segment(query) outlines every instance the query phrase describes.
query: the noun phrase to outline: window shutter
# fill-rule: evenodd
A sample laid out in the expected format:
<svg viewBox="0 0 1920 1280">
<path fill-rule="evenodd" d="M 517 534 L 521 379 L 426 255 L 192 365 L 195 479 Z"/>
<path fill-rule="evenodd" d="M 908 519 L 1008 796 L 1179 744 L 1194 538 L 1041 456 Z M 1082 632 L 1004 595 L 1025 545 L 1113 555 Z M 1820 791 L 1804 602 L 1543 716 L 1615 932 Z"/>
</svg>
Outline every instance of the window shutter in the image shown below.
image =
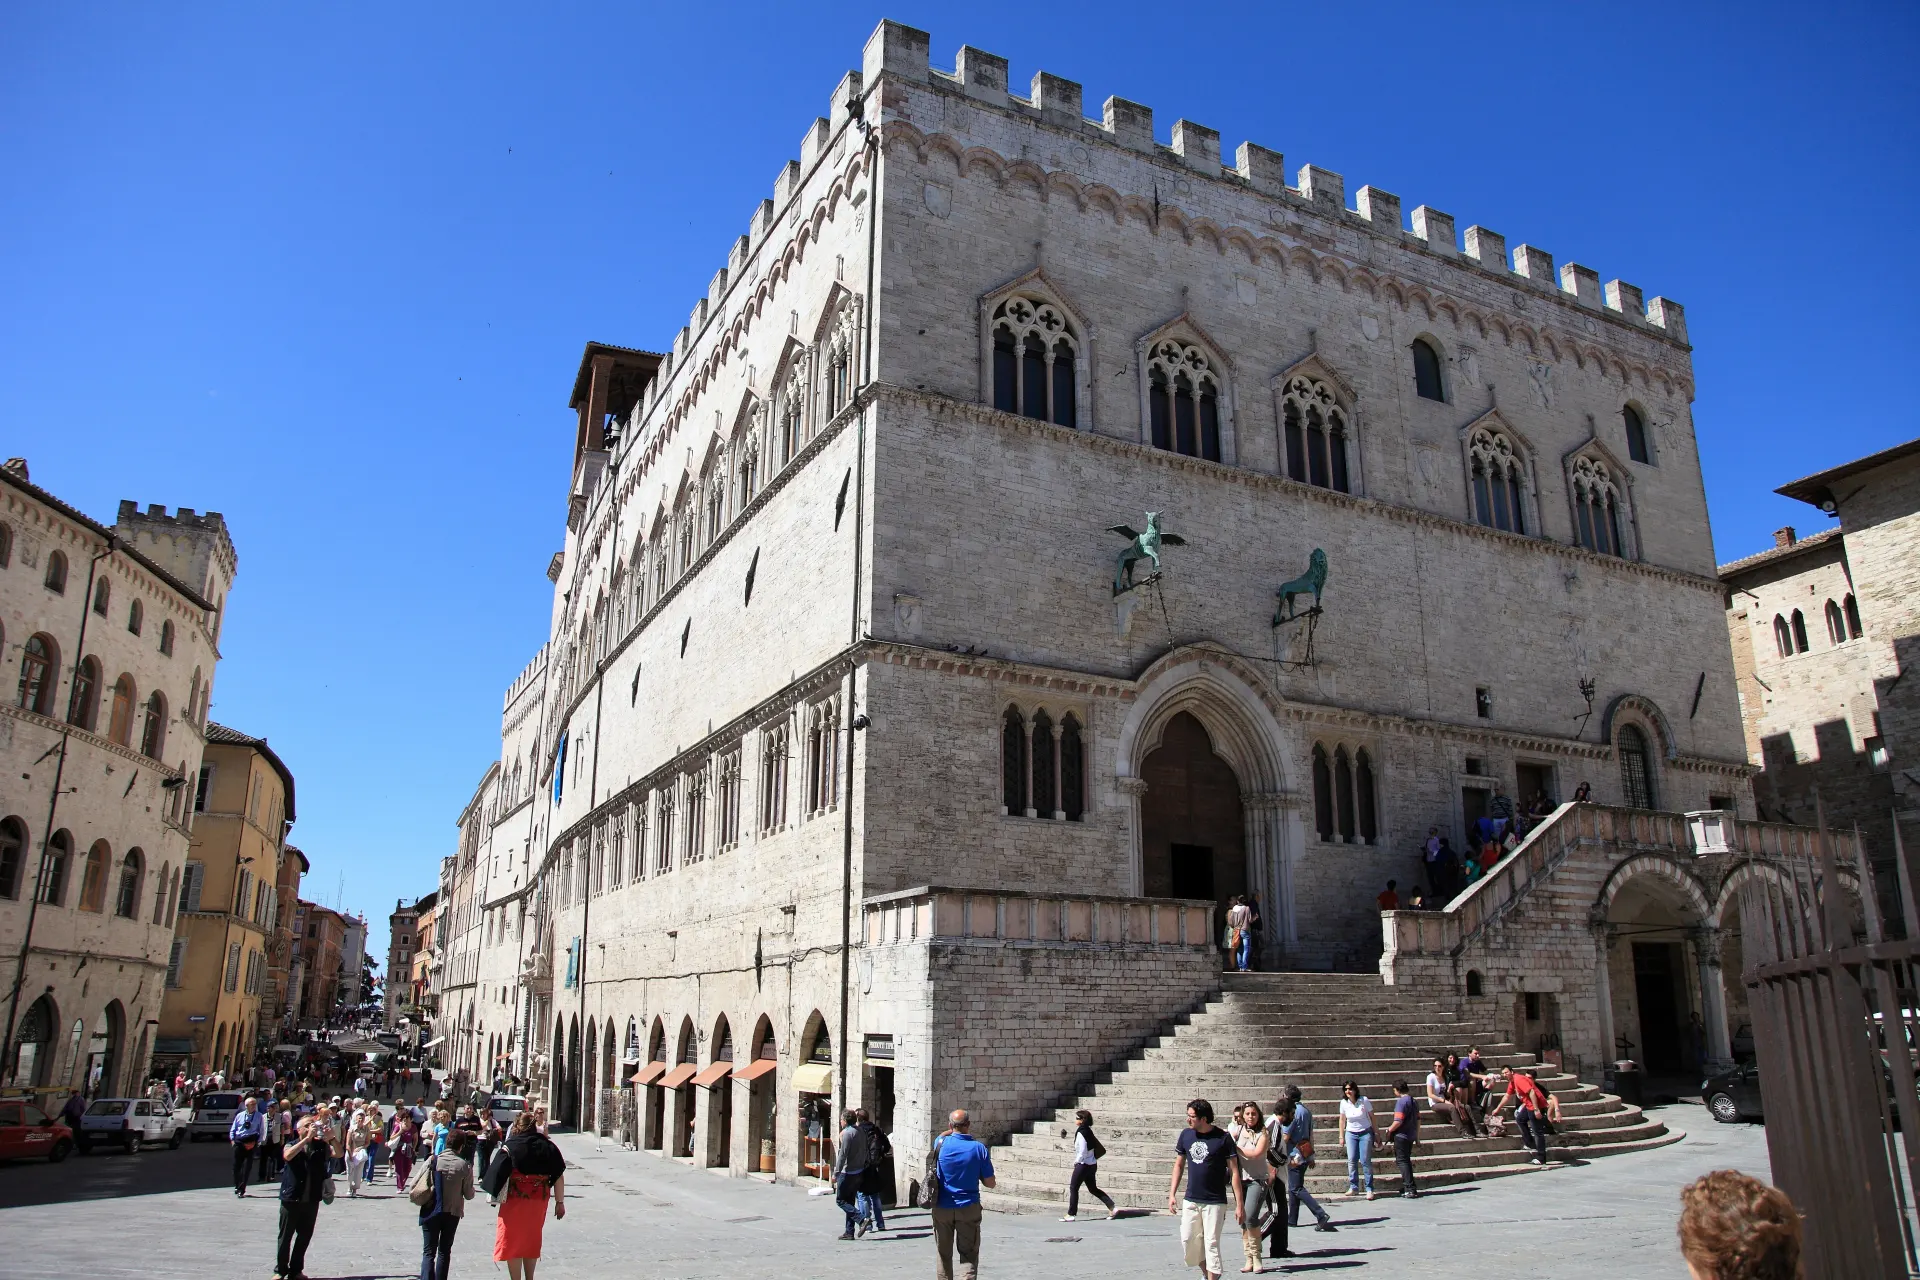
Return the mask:
<svg viewBox="0 0 1920 1280">
<path fill-rule="evenodd" d="M 241 956 L 241 943 L 232 943 L 229 948 L 224 983 L 225 990 L 230 993 L 236 991 L 239 973 Z"/>
<path fill-rule="evenodd" d="M 172 944 L 165 985 L 170 988 L 178 988 L 180 984 L 180 971 L 183 964 L 187 942 L 183 939 L 176 939 Z"/>
<path fill-rule="evenodd" d="M 204 864 L 197 862 L 188 862 L 186 866 L 186 883 L 182 896 L 180 909 L 190 912 L 200 911 L 200 900 L 204 877 Z"/>
</svg>

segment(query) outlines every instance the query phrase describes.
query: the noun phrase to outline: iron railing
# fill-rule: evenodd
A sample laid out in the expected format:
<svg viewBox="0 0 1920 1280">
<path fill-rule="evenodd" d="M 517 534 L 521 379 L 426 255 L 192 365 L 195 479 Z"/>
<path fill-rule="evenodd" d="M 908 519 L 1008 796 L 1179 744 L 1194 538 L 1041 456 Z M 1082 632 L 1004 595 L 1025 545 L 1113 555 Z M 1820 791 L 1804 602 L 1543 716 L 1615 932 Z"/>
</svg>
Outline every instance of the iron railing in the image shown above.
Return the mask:
<svg viewBox="0 0 1920 1280">
<path fill-rule="evenodd" d="M 1744 889 L 1741 905 L 1748 991 L 1760 1077 L 1764 1081 L 1768 1144 L 1774 1180 L 1804 1214 L 1804 1254 L 1807 1280 L 1903 1280 L 1920 1274 L 1915 1192 L 1920 1186 L 1920 1150 L 1909 1137 L 1920 1134 L 1920 1092 L 1916 1092 L 1916 964 L 1920 959 L 1913 880 L 1895 827 L 1896 866 L 1907 939 L 1888 940 L 1880 914 L 1871 867 L 1858 841 L 1853 842 L 1859 880 L 1859 918 L 1844 891 L 1822 808 L 1816 855 L 1785 859 Z"/>
</svg>

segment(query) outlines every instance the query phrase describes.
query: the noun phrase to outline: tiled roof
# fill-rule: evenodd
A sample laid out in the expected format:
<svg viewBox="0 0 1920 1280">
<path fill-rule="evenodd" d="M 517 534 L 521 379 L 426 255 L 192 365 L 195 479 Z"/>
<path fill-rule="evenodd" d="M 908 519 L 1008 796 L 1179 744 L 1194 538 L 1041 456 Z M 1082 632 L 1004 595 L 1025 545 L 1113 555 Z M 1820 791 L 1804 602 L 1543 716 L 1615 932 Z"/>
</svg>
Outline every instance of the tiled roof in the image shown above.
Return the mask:
<svg viewBox="0 0 1920 1280">
<path fill-rule="evenodd" d="M 209 721 L 206 726 L 205 738 L 208 743 L 247 746 L 259 751 L 269 762 L 281 777 L 286 791 L 286 821 L 292 822 L 296 819 L 294 778 L 290 770 L 268 744 L 266 739 L 254 737 L 216 722 Z M 307 860 L 302 854 L 303 864 Z"/>
<path fill-rule="evenodd" d="M 1777 546 L 1756 554 L 1733 561 L 1719 567 L 1717 573 L 1722 580 L 1772 562 L 1791 558 L 1796 555 L 1818 549 L 1827 543 L 1841 537 L 1842 529 L 1835 527 L 1807 536 L 1785 546 Z"/>
<path fill-rule="evenodd" d="M 1777 489 L 1777 493 L 1819 506 L 1831 497 L 1830 490 L 1834 484 L 1848 477 L 1878 468 L 1920 452 L 1920 437 L 1910 441 L 1792 482 Z"/>
</svg>

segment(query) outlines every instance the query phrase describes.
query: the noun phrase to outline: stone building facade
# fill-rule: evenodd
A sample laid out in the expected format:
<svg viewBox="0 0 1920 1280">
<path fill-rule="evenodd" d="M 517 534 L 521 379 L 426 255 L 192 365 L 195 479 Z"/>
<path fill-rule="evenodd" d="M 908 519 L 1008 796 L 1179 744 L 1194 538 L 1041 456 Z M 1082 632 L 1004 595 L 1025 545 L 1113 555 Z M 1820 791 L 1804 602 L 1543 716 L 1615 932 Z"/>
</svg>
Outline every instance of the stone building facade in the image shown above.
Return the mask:
<svg viewBox="0 0 1920 1280">
<path fill-rule="evenodd" d="M 638 1144 L 744 1174 L 802 1177 L 827 1159 L 832 1107 L 865 1102 L 914 1151 L 950 1105 L 972 1104 L 990 1136 L 1190 1008 L 1217 983 L 1216 936 L 1227 895 L 1260 894 L 1268 967 L 1369 968 L 1382 957 L 1381 884 L 1414 882 L 1430 827 L 1460 841 L 1502 794 L 1663 810 L 1754 812 L 1691 417 L 1692 365 L 1681 307 L 1476 226 L 1458 240 L 1453 217 L 1363 186 L 1349 208 L 1342 176 L 1246 143 L 1223 165 L 1217 132 L 1182 119 L 1162 145 L 1148 108 L 1113 97 L 1087 120 L 1079 86 L 1044 73 L 1011 94 L 1004 59 L 963 48 L 953 72 L 930 67 L 926 35 L 888 22 L 875 32 L 664 354 L 591 343 L 575 379 L 573 465 L 547 645 L 509 692 L 488 820 L 474 847 L 480 973 L 519 977 L 474 1006 L 567 1121 L 609 1130 L 627 1104 Z M 1115 575 L 1121 528 L 1149 529 L 1165 533 L 1160 562 Z"/>
<path fill-rule="evenodd" d="M 270 971 L 283 905 L 284 861 L 301 861 L 285 842 L 296 816 L 293 774 L 264 739 L 209 721 L 192 803 L 193 831 L 166 974 L 166 991 L 159 1017 L 157 1062 L 164 1070 L 184 1065 L 190 1072 L 240 1073 L 257 1062 L 278 1036 L 278 1019 L 269 1001 Z"/>
<path fill-rule="evenodd" d="M 139 1084 L 152 1054 L 191 835 L 193 782 L 200 768 L 222 611 L 238 565 L 222 516 L 122 502 L 114 525 L 100 524 L 31 482 L 24 459 L 0 467 L 0 641 L 9 675 L 0 724 L 0 1013 L 5 1022 L 0 1082 L 22 1088 L 116 1092 Z"/>
<path fill-rule="evenodd" d="M 300 984 L 294 925 L 301 880 L 311 869 L 310 861 L 302 851 L 286 844 L 279 862 L 279 876 L 275 890 L 277 905 L 267 943 L 267 979 L 260 1006 L 261 1026 L 271 1029 L 277 1043 L 293 1039 L 295 1005 Z"/>
</svg>

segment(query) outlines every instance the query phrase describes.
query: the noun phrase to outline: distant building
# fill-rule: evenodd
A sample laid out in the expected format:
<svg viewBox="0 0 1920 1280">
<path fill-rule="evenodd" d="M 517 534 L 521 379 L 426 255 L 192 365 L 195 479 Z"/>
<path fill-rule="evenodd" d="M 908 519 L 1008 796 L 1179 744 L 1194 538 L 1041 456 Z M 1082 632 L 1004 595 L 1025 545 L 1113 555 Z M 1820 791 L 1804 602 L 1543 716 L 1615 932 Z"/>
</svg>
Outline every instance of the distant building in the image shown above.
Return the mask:
<svg viewBox="0 0 1920 1280">
<path fill-rule="evenodd" d="M 1840 523 L 1802 539 L 1792 526 L 1776 531 L 1774 547 L 1721 567 L 1748 754 L 1761 771 L 1752 780 L 1754 800 L 1762 818 L 1809 825 L 1816 821 L 1813 794 L 1817 787 L 1832 829 L 1859 829 L 1877 869 L 1893 868 L 1893 816 L 1898 810 L 1908 850 L 1920 847 L 1920 783 L 1920 711 L 1920 690 L 1900 678 L 1920 661 L 1920 439 L 1783 486 L 1778 492 L 1804 501 Z M 1892 895 L 1898 882 L 1891 874 L 1880 877 L 1886 915 L 1899 916 Z"/>
<path fill-rule="evenodd" d="M 339 997 L 342 1004 L 355 1007 L 361 1002 L 365 979 L 367 923 L 362 917 L 348 915 L 342 941 Z"/>
<path fill-rule="evenodd" d="M 114 525 L 101 524 L 29 481 L 26 460 L 15 458 L 0 467 L 0 636 L 8 665 L 0 736 L 0 1085 L 116 1092 L 137 1086 L 153 1051 L 194 815 L 191 810 L 225 599 L 238 566 L 222 516 L 122 503 Z"/>
<path fill-rule="evenodd" d="M 193 797 L 194 828 L 168 966 L 155 1060 L 162 1071 L 184 1064 L 191 1070 L 240 1071 L 253 1064 L 262 1039 L 270 1044 L 277 1029 L 275 1016 L 261 1007 L 269 985 L 270 954 L 279 923 L 283 861 L 305 861 L 285 848 L 285 835 L 295 819 L 294 777 L 266 740 L 211 722 Z"/>
<path fill-rule="evenodd" d="M 410 904 L 398 900 L 389 921 L 390 927 L 389 953 L 386 970 L 385 1024 L 389 1030 L 397 1028 L 403 1016 L 418 1024 L 420 1011 L 414 978 L 416 956 L 423 947 L 420 937 L 424 917 L 429 929 L 433 909 L 438 896 L 436 890 Z"/>
<path fill-rule="evenodd" d="M 341 951 L 349 920 L 338 912 L 315 903 L 302 901 L 300 905 L 303 927 L 298 943 L 302 953 L 304 970 L 298 1019 L 300 1027 L 313 1028 L 324 1027 L 337 1009 L 341 987 Z"/>
<path fill-rule="evenodd" d="M 260 1027 L 271 1030 L 277 1042 L 289 1039 L 294 1024 L 301 975 L 304 971 L 296 945 L 296 918 L 301 877 L 311 870 L 309 860 L 299 849 L 287 844 L 282 851 L 276 891 L 278 905 L 268 942 L 267 983 L 261 997 Z"/>
</svg>

